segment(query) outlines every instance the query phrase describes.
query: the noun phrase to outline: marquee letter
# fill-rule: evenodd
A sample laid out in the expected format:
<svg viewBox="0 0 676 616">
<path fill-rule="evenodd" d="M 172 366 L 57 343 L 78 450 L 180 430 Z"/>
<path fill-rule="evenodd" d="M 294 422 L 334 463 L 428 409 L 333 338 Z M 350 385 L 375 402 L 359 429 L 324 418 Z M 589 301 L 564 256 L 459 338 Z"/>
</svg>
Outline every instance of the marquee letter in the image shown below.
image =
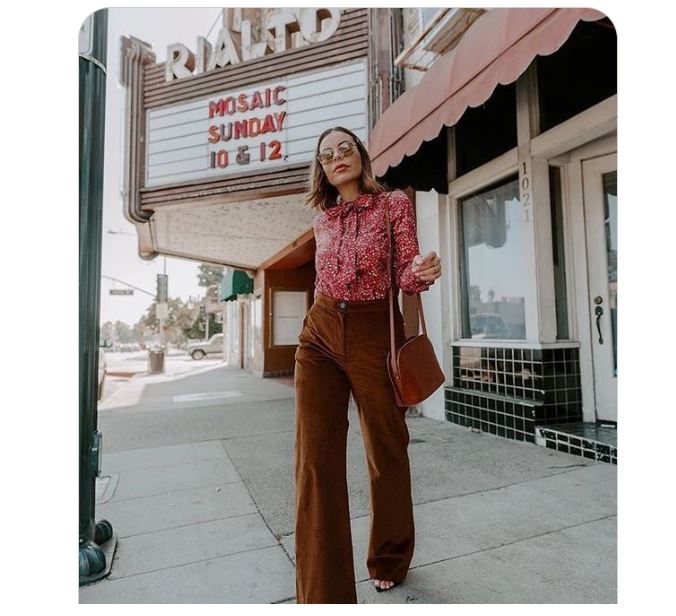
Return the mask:
<svg viewBox="0 0 676 616">
<path fill-rule="evenodd" d="M 240 60 L 233 37 L 240 38 L 237 33 L 231 33 L 225 28 L 220 30 L 219 35 L 210 58 L 207 69 L 211 70 L 217 67 L 223 67 L 229 64 L 239 64 Z"/>
<path fill-rule="evenodd" d="M 193 53 L 185 46 L 179 43 L 175 43 L 167 47 L 167 60 L 165 66 L 165 80 L 170 81 L 186 77 L 191 76 L 195 65 L 195 59 Z"/>
<path fill-rule="evenodd" d="M 248 123 L 246 120 L 234 122 L 234 139 L 247 138 L 248 136 Z"/>
<path fill-rule="evenodd" d="M 212 51 L 212 46 L 206 38 L 200 36 L 197 40 L 197 54 L 196 59 L 195 74 L 200 74 L 205 72 L 211 57 Z"/>
<path fill-rule="evenodd" d="M 263 134 L 269 132 L 275 132 L 275 127 L 272 114 L 266 114 L 263 124 L 260 131 L 262 135 Z"/>
<path fill-rule="evenodd" d="M 249 163 L 250 159 L 250 155 L 248 152 L 248 145 L 238 146 L 238 152 L 236 158 L 237 163 L 241 165 Z"/>
<path fill-rule="evenodd" d="M 238 102 L 237 109 L 238 112 L 245 112 L 249 110 L 248 102 L 246 93 L 240 93 L 237 98 Z"/>
<path fill-rule="evenodd" d="M 251 102 L 249 108 L 251 110 L 263 107 L 263 103 L 260 92 L 256 90 L 257 91 L 254 91 L 251 98 Z"/>
<path fill-rule="evenodd" d="M 222 98 L 218 102 L 209 101 L 209 118 L 213 118 L 217 114 L 222 116 L 225 112 L 225 104 Z"/>
<path fill-rule="evenodd" d="M 291 39 L 291 34 L 300 30 L 295 16 L 289 10 L 280 10 L 269 15 L 267 22 L 266 30 L 270 32 L 274 32 L 274 48 L 277 53 L 292 48 Z"/>
<path fill-rule="evenodd" d="M 284 121 L 286 117 L 287 113 L 286 111 L 282 111 L 282 112 L 274 114 L 275 118 L 277 121 L 277 131 L 282 130 Z"/>
<path fill-rule="evenodd" d="M 286 86 L 277 86 L 274 90 L 274 101 L 276 105 L 282 105 L 286 103 L 286 99 L 281 98 L 280 93 L 286 89 Z"/>
<path fill-rule="evenodd" d="M 301 8 L 297 10 L 300 26 L 300 30 L 304 39 L 309 43 L 316 43 L 324 41 L 331 37 L 336 31 L 340 22 L 340 9 L 325 9 Z M 326 29 L 321 31 L 321 21 L 328 18 L 330 21 Z"/>
<path fill-rule="evenodd" d="M 248 137 L 253 137 L 259 135 L 261 132 L 261 123 L 258 117 L 249 118 Z"/>
<path fill-rule="evenodd" d="M 241 46 L 242 58 L 244 61 L 251 60 L 262 57 L 271 52 L 268 44 L 268 40 L 265 38 L 259 42 L 253 43 L 252 38 L 252 26 L 250 20 L 242 20 L 241 25 L 241 37 L 242 42 Z"/>
</svg>

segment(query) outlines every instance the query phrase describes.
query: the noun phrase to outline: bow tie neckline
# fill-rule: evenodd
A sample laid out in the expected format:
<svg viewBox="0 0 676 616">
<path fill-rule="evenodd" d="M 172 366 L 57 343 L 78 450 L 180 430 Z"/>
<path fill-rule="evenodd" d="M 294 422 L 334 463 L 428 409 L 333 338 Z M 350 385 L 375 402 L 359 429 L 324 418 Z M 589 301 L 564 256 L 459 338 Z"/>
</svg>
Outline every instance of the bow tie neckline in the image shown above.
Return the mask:
<svg viewBox="0 0 676 616">
<path fill-rule="evenodd" d="M 346 210 L 351 210 L 355 208 L 364 208 L 368 206 L 370 202 L 371 193 L 362 193 L 352 200 L 344 201 L 339 193 L 334 204 L 325 210 L 329 216 L 335 216 Z"/>
</svg>

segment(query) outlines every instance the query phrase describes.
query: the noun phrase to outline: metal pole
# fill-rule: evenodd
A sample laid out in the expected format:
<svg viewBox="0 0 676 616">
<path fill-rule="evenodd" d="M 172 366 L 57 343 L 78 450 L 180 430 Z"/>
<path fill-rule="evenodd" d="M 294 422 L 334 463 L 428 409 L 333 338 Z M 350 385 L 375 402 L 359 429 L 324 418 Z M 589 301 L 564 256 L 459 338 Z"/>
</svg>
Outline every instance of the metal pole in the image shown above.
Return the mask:
<svg viewBox="0 0 676 616">
<path fill-rule="evenodd" d="M 165 325 L 165 321 L 163 317 L 159 320 L 160 336 L 160 340 L 161 352 L 166 358 L 166 353 L 165 346 L 166 348 Z M 166 275 L 166 256 L 164 256 L 163 269 L 163 275 L 167 276 Z M 168 292 L 167 297 L 162 300 L 168 303 Z M 164 365 L 164 358 L 162 362 Z"/>
<path fill-rule="evenodd" d="M 80 586 L 97 580 L 109 573 L 112 558 L 105 557 L 114 551 L 113 528 L 106 520 L 95 521 L 96 478 L 100 473 L 101 447 L 101 434 L 97 429 L 97 411 L 100 283 L 105 112 L 107 28 L 107 9 L 102 9 L 89 16 L 83 25 L 79 58 L 79 277 L 80 284 L 79 305 L 79 449 L 79 574 Z M 107 544 L 103 550 L 100 544 Z"/>
</svg>

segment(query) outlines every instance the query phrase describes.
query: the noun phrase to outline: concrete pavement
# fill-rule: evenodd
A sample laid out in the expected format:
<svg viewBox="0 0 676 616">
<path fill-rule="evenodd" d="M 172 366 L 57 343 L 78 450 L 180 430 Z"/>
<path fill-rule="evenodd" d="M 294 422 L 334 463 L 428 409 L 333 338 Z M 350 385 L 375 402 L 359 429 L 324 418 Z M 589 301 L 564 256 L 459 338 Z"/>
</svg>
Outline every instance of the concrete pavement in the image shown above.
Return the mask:
<svg viewBox="0 0 676 616">
<path fill-rule="evenodd" d="M 295 603 L 293 480 L 294 411 L 292 386 L 219 365 L 169 378 L 137 377 L 129 382 L 133 395 L 116 392 L 116 400 L 109 400 L 98 416 L 104 451 L 96 518 L 110 520 L 119 540 L 109 577 L 80 590 L 80 603 Z M 367 472 L 356 409 L 349 409 L 348 478 L 359 603 L 616 603 L 616 465 L 594 462 L 544 448 L 471 431 L 454 424 L 416 417 L 408 418 L 417 549 L 406 582 L 386 593 L 376 593 L 365 567 L 369 519 Z"/>
</svg>

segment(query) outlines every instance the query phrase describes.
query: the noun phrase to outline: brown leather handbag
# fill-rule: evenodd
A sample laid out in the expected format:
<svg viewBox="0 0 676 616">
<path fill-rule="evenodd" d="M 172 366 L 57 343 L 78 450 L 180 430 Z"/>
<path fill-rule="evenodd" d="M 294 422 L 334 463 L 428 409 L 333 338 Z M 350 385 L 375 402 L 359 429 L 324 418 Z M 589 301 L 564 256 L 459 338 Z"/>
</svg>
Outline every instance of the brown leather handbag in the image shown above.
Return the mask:
<svg viewBox="0 0 676 616">
<path fill-rule="evenodd" d="M 422 332 L 410 337 L 401 345 L 397 348 L 395 340 L 394 305 L 395 300 L 393 290 L 394 273 L 392 266 L 392 243 L 389 213 L 389 207 L 386 203 L 385 213 L 387 224 L 389 252 L 388 257 L 388 270 L 390 274 L 389 297 L 390 325 L 390 337 L 391 349 L 387 357 L 387 365 L 390 378 L 393 386 L 396 404 L 400 407 L 406 407 L 417 404 L 426 399 L 440 387 L 445 381 L 445 376 L 440 366 L 431 343 L 427 335 L 423 309 L 420 293 L 416 293 L 417 298 L 416 313 L 417 328 L 422 323 Z"/>
</svg>

